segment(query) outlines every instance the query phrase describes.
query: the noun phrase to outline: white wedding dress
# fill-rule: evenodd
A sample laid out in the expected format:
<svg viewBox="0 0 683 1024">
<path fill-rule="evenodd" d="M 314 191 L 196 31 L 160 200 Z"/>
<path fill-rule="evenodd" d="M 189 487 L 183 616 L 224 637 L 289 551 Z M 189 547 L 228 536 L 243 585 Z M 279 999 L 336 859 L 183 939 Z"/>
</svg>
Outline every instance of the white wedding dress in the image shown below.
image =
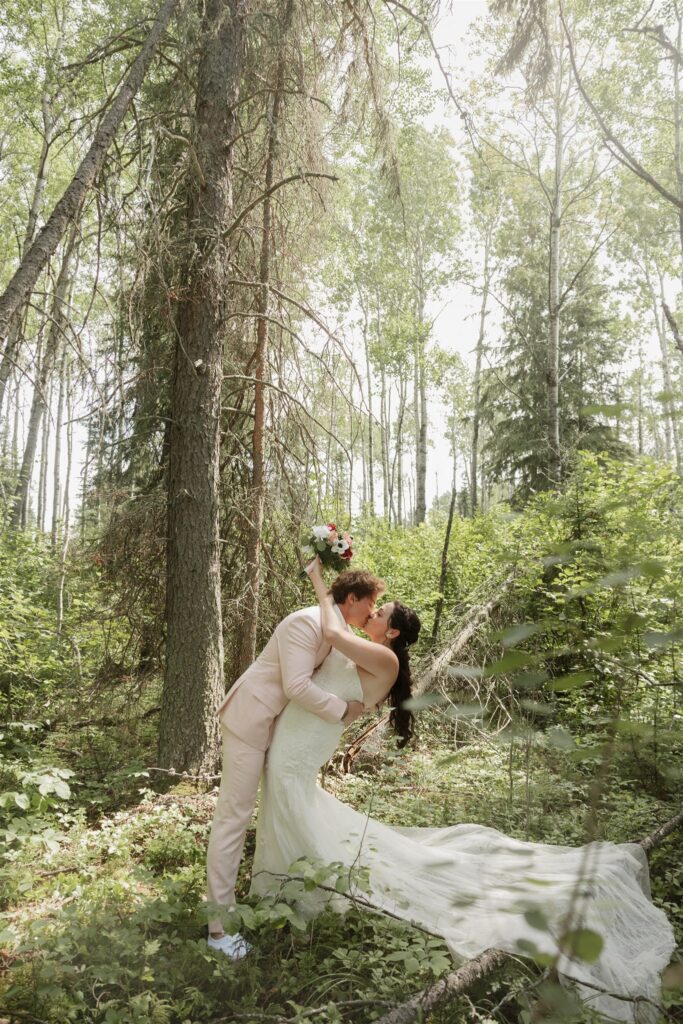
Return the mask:
<svg viewBox="0 0 683 1024">
<path fill-rule="evenodd" d="M 386 826 L 340 802 L 317 785 L 318 771 L 338 747 L 343 726 L 328 723 L 291 701 L 278 719 L 263 778 L 251 891 L 259 896 L 280 886 L 291 865 L 301 857 L 368 869 L 371 892 L 358 892 L 372 904 L 443 937 L 456 961 L 468 960 L 490 947 L 519 954 L 531 948 L 554 955 L 558 951 L 554 937 L 576 928 L 590 929 L 601 934 L 604 944 L 599 960 L 591 963 L 561 955 L 557 966 L 562 975 L 588 984 L 578 989 L 585 1002 L 607 1017 L 638 1022 L 658 1019 L 652 1004 L 617 1000 L 595 990 L 659 1001 L 661 971 L 668 964 L 676 943 L 666 915 L 650 902 L 647 859 L 638 844 L 592 843 L 579 849 L 519 841 L 483 825 L 463 824 L 445 828 L 398 828 Z M 346 700 L 363 698 L 355 664 L 334 650 L 314 675 L 316 684 Z M 532 925 L 540 923 L 538 911 L 548 920 L 547 931 Z"/>
</svg>

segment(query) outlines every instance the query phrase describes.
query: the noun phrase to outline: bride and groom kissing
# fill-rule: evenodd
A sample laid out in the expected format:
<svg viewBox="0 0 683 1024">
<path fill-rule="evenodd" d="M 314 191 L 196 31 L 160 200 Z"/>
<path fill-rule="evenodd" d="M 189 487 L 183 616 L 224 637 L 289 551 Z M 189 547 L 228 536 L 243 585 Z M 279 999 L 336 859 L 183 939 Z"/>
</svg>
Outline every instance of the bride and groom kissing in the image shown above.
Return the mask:
<svg viewBox="0 0 683 1024">
<path fill-rule="evenodd" d="M 219 710 L 223 741 L 223 772 L 208 849 L 209 946 L 237 960 L 251 948 L 240 934 L 224 935 L 223 922 L 235 902 L 235 887 L 246 831 L 261 786 L 251 893 L 257 896 L 278 888 L 293 863 L 305 857 L 349 871 L 362 868 L 367 879 L 363 902 L 442 937 L 456 961 L 468 960 L 490 948 L 550 958 L 562 982 L 576 988 L 584 1001 L 604 1017 L 639 1022 L 656 1020 L 661 972 L 668 963 L 676 943 L 667 916 L 650 902 L 647 858 L 639 844 L 596 842 L 578 848 L 520 841 L 484 825 L 458 824 L 444 828 L 391 828 L 344 804 L 316 785 L 319 769 L 335 752 L 345 726 L 388 699 L 392 707 L 390 721 L 403 747 L 414 731 L 412 713 L 403 706 L 412 691 L 408 649 L 418 638 L 420 623 L 416 613 L 396 600 L 374 610 L 384 582 L 366 571 L 343 571 L 327 590 L 317 558 L 308 568 L 319 606 L 302 609 L 282 620 L 254 664 L 237 680 Z M 573 952 L 571 937 L 581 929 L 599 935 L 601 954 L 589 960 Z M 314 914 L 326 904 L 312 893 L 309 906 Z M 353 634 L 350 625 L 362 629 L 368 639 Z"/>
</svg>

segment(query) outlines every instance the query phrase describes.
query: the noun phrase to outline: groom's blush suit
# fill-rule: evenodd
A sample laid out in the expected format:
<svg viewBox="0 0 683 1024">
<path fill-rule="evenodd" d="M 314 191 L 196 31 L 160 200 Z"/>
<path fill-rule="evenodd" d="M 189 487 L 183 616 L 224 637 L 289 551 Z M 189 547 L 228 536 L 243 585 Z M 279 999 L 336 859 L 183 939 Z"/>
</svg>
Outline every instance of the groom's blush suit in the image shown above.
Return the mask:
<svg viewBox="0 0 683 1024">
<path fill-rule="evenodd" d="M 207 861 L 208 903 L 227 908 L 235 904 L 234 890 L 248 824 L 255 805 L 259 781 L 277 717 L 291 699 L 328 722 L 340 722 L 346 711 L 346 702 L 316 686 L 311 677 L 315 670 L 330 652 L 331 646 L 323 639 L 319 606 L 293 612 L 279 624 L 258 658 L 236 681 L 218 710 L 223 740 L 223 768 L 220 788 L 209 843 Z M 209 917 L 209 931 L 220 931 L 222 926 L 220 919 Z"/>
</svg>

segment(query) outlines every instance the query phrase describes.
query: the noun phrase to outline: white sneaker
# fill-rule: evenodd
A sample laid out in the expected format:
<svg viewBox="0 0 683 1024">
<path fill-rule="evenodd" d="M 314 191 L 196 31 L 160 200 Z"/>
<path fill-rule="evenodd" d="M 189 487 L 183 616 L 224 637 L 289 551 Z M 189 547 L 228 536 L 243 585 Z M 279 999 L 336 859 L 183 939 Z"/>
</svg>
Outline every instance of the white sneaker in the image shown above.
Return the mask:
<svg viewBox="0 0 683 1024">
<path fill-rule="evenodd" d="M 208 946 L 215 950 L 221 951 L 231 959 L 238 960 L 244 957 L 251 950 L 251 945 L 245 941 L 243 937 L 237 933 L 233 935 L 223 935 L 219 937 L 214 937 L 210 935 L 207 940 Z"/>
</svg>

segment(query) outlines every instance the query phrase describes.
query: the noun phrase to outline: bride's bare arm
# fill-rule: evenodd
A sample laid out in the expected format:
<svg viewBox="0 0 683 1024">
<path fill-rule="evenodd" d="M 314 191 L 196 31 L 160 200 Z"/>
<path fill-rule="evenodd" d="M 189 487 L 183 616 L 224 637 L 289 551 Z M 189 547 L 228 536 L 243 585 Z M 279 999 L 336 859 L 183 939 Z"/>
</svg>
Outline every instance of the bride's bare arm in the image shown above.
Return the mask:
<svg viewBox="0 0 683 1024">
<path fill-rule="evenodd" d="M 382 645 L 357 636 L 342 625 L 334 611 L 333 597 L 328 592 L 320 570 L 320 563 L 317 558 L 312 566 L 307 568 L 321 608 L 321 619 L 324 638 L 336 649 L 344 654 L 381 683 L 389 683 L 388 689 L 395 679 L 398 668 L 398 660 L 393 651 Z M 374 695 L 373 704 L 384 697 L 385 693 L 380 697 Z"/>
</svg>

